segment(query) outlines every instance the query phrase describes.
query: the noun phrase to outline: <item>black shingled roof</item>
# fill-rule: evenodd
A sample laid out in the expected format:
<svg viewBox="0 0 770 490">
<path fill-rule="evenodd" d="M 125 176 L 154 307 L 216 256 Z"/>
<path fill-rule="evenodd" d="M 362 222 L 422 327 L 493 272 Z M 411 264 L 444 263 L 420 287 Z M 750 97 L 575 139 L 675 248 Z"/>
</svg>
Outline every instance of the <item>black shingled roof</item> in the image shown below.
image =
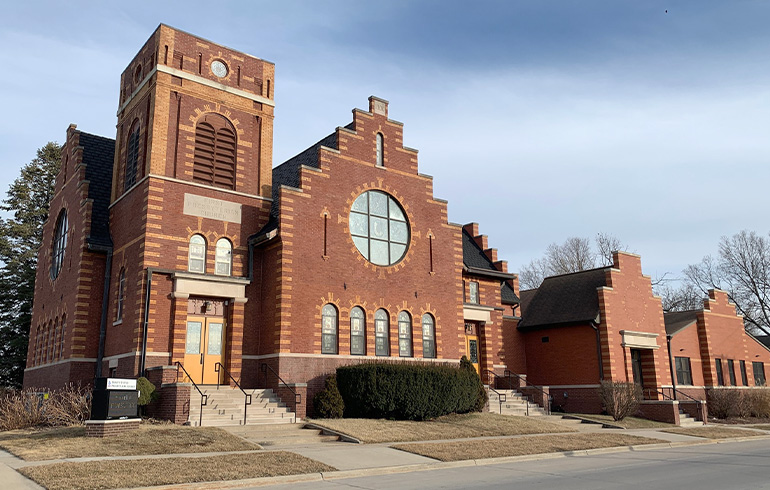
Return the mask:
<svg viewBox="0 0 770 490">
<path fill-rule="evenodd" d="M 516 295 L 513 288 L 507 282 L 503 282 L 501 288 L 501 302 L 508 305 L 519 304 L 519 299 Z"/>
<path fill-rule="evenodd" d="M 766 335 L 762 335 L 760 336 L 754 336 L 755 339 L 769 349 L 770 349 L 770 336 Z"/>
<path fill-rule="evenodd" d="M 517 328 L 524 330 L 594 321 L 600 313 L 597 288 L 606 286 L 605 268 L 599 268 L 580 272 L 549 277 L 545 279 L 539 288 L 534 290 L 534 295 L 528 291 L 522 292 L 522 298 L 529 300 L 522 312 L 522 320 Z"/>
<path fill-rule="evenodd" d="M 87 133 L 80 132 L 79 142 L 83 149 L 83 163 L 86 168 L 86 178 L 89 182 L 88 191 L 88 198 L 93 200 L 90 233 L 88 241 L 89 246 L 100 248 L 112 246 L 109 227 L 109 206 L 115 146 L 115 140 Z"/>
<path fill-rule="evenodd" d="M 302 152 L 276 167 L 272 171 L 272 195 L 273 201 L 271 209 L 271 217 L 277 218 L 279 215 L 279 190 L 281 185 L 297 188 L 301 188 L 300 181 L 300 166 L 306 166 L 316 168 L 320 168 L 319 155 L 319 148 L 323 146 L 334 149 L 338 149 L 338 144 L 336 132 L 327 136 Z"/>
<path fill-rule="evenodd" d="M 477 244 L 471 235 L 463 228 L 463 260 L 466 267 L 473 267 L 473 268 L 498 272 L 492 263 L 483 251 Z"/>
<path fill-rule="evenodd" d="M 664 314 L 664 319 L 667 335 L 673 335 L 677 333 L 697 321 L 697 312 L 703 310 L 687 310 L 689 311 L 669 312 Z"/>
</svg>

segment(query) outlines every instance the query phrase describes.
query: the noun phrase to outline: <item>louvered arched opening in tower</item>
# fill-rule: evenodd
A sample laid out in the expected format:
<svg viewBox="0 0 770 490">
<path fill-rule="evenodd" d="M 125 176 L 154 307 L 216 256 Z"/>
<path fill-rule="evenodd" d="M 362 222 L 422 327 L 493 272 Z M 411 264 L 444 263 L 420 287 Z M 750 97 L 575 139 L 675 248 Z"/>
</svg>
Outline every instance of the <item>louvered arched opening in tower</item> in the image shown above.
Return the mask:
<svg viewBox="0 0 770 490">
<path fill-rule="evenodd" d="M 235 190 L 235 176 L 237 153 L 237 141 L 234 126 L 224 117 L 217 114 L 207 114 L 200 119 L 196 125 L 193 173 L 194 182 Z"/>
</svg>

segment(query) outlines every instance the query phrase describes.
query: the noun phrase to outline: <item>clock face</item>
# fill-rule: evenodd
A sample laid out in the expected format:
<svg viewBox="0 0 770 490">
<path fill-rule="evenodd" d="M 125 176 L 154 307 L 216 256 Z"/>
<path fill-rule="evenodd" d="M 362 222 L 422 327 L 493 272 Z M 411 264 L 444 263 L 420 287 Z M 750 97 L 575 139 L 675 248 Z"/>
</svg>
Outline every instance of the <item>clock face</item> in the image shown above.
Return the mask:
<svg viewBox="0 0 770 490">
<path fill-rule="evenodd" d="M 222 78 L 226 76 L 228 72 L 228 69 L 225 63 L 219 60 L 216 60 L 211 63 L 211 70 L 217 77 Z"/>
</svg>

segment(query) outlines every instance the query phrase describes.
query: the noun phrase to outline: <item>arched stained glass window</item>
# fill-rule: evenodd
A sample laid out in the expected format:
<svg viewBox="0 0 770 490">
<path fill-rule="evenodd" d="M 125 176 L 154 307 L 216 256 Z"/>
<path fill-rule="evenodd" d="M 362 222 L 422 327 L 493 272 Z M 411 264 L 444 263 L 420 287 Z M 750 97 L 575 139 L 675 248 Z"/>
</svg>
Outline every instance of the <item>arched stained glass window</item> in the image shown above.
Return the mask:
<svg viewBox="0 0 770 490">
<path fill-rule="evenodd" d="M 231 275 L 232 263 L 232 245 L 229 240 L 225 238 L 222 238 L 217 241 L 216 247 L 215 268 L 215 273 L 218 275 L 223 275 L 227 276 Z"/>
<path fill-rule="evenodd" d="M 206 242 L 203 236 L 196 234 L 191 237 L 189 245 L 188 260 L 188 270 L 191 272 L 205 273 L 206 247 Z"/>
<path fill-rule="evenodd" d="M 331 304 L 326 304 L 322 309 L 322 348 L 321 350 L 323 354 L 338 354 L 338 344 L 337 340 L 338 334 L 338 310 Z"/>
<path fill-rule="evenodd" d="M 410 314 L 405 311 L 401 311 L 398 316 L 399 346 L 399 357 L 412 357 L 412 320 Z"/>
<path fill-rule="evenodd" d="M 350 313 L 350 334 L 351 338 L 350 353 L 353 355 L 366 355 L 365 324 L 365 314 L 362 308 L 358 307 L 354 307 Z"/>
<path fill-rule="evenodd" d="M 375 352 L 377 356 L 390 356 L 389 335 L 389 316 L 386 310 L 382 309 L 378 309 L 375 313 Z"/>
<path fill-rule="evenodd" d="M 435 333 L 435 323 L 432 315 L 426 313 L 422 317 L 423 354 L 423 358 L 436 358 Z"/>
</svg>

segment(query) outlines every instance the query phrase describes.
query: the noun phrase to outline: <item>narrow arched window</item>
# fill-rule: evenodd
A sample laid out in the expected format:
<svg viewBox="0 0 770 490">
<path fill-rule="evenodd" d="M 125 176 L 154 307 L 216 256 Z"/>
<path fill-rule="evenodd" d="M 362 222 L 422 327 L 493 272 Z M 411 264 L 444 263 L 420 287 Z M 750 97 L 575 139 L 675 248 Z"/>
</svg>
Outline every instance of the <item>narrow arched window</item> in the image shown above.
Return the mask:
<svg viewBox="0 0 770 490">
<path fill-rule="evenodd" d="M 423 358 L 436 358 L 435 335 L 435 323 L 432 315 L 426 313 L 422 317 L 423 354 Z"/>
<path fill-rule="evenodd" d="M 229 240 L 224 238 L 222 238 L 217 241 L 215 259 L 215 273 L 218 275 L 223 275 L 227 276 L 231 275 L 232 255 L 232 246 Z"/>
<path fill-rule="evenodd" d="M 54 361 L 56 335 L 58 328 L 58 319 L 55 319 L 50 326 L 46 357 L 49 363 Z"/>
<path fill-rule="evenodd" d="M 63 315 L 61 323 L 61 332 L 59 348 L 59 357 L 60 359 L 64 358 L 64 351 L 66 331 L 66 315 Z"/>
<path fill-rule="evenodd" d="M 136 183 L 137 179 L 139 160 L 140 136 L 140 126 L 137 119 L 132 125 L 129 134 L 126 152 L 126 162 L 124 184 L 124 191 L 128 190 Z"/>
<path fill-rule="evenodd" d="M 50 275 L 52 279 L 56 279 L 60 273 L 63 263 L 64 256 L 67 243 L 68 223 L 66 210 L 62 210 L 59 214 L 56 224 L 53 242 L 52 255 L 52 259 L 50 271 Z"/>
<path fill-rule="evenodd" d="M 195 143 L 193 167 L 193 181 L 208 185 L 234 190 L 236 179 L 236 132 L 234 126 L 224 117 L 218 114 L 206 114 L 197 123 L 195 133 Z"/>
<path fill-rule="evenodd" d="M 188 270 L 191 272 L 205 273 L 206 245 L 205 239 L 201 235 L 196 234 L 191 237 L 189 246 L 188 259 Z"/>
<path fill-rule="evenodd" d="M 116 321 L 122 321 L 123 316 L 126 288 L 125 268 L 121 268 L 119 276 L 119 280 L 117 298 Z"/>
<path fill-rule="evenodd" d="M 359 307 L 354 307 L 350 313 L 350 334 L 351 338 L 350 353 L 353 355 L 365 355 L 366 351 L 365 330 L 365 315 L 363 310 Z"/>
<path fill-rule="evenodd" d="M 384 166 L 383 142 L 383 136 L 381 133 L 377 133 L 376 138 L 376 165 L 380 167 Z"/>
<path fill-rule="evenodd" d="M 389 339 L 389 316 L 386 310 L 380 309 L 375 312 L 375 354 L 378 356 L 389 356 L 390 352 Z"/>
<path fill-rule="evenodd" d="M 322 354 L 337 354 L 338 350 L 338 344 L 337 340 L 338 334 L 338 312 L 335 306 L 331 304 L 325 304 L 322 310 Z"/>
<path fill-rule="evenodd" d="M 412 322 L 410 314 L 405 311 L 401 311 L 398 316 L 399 344 L 399 357 L 412 357 Z"/>
</svg>

